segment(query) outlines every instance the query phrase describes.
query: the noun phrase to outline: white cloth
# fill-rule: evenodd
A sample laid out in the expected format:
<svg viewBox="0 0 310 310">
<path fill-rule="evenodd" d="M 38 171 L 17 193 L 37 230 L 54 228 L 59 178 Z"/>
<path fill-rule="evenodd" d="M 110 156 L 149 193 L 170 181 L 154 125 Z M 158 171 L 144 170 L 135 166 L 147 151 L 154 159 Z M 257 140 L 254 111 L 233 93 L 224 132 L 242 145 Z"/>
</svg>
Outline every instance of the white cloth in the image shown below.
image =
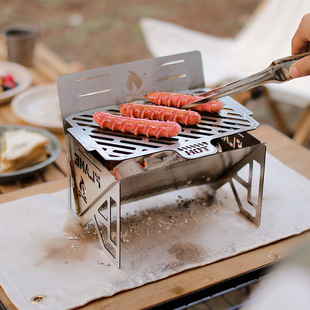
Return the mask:
<svg viewBox="0 0 310 310">
<path fill-rule="evenodd" d="M 284 165 L 272 156 L 267 153 L 262 219 L 261 226 L 257 227 L 240 213 L 230 187 L 225 185 L 216 192 L 216 200 L 205 205 L 205 201 L 194 200 L 189 206 L 177 207 L 174 201 L 201 195 L 203 187 L 189 189 L 163 195 L 155 199 L 128 204 L 123 212 L 122 229 L 123 242 L 122 247 L 122 268 L 118 269 L 111 264 L 102 251 L 98 242 L 91 231 L 84 232 L 67 206 L 67 189 L 53 194 L 42 194 L 6 203 L 0 206 L 1 225 L 0 230 L 0 283 L 10 300 L 20 309 L 67 309 L 83 305 L 92 300 L 145 284 L 197 266 L 205 265 L 302 232 L 310 228 L 310 181 Z M 30 302 L 33 296 L 46 296 L 44 302 L 35 305 Z M 167 207 L 159 206 L 162 200 Z M 144 208 L 142 214 L 136 211 Z"/>
</svg>

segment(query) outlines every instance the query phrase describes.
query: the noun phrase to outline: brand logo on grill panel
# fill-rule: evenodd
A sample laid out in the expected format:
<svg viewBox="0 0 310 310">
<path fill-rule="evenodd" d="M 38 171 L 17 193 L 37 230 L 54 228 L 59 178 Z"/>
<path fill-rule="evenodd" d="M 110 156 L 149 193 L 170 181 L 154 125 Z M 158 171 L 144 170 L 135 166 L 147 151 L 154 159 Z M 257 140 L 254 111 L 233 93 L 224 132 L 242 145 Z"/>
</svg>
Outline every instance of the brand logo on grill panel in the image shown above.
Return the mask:
<svg viewBox="0 0 310 310">
<path fill-rule="evenodd" d="M 128 79 L 126 83 L 126 88 L 131 92 L 136 91 L 140 89 L 142 85 L 142 80 L 136 73 L 132 71 L 127 71 L 129 72 Z"/>
<path fill-rule="evenodd" d="M 243 147 L 243 145 L 242 141 L 238 138 L 234 136 L 224 136 L 226 137 L 222 137 L 222 140 L 226 142 L 228 145 L 234 149 L 239 149 Z"/>
<path fill-rule="evenodd" d="M 75 161 L 74 161 L 76 166 L 83 171 L 83 172 L 93 183 L 97 184 L 97 185 L 100 190 L 101 186 L 100 181 L 100 176 L 92 169 L 91 168 L 89 164 L 76 153 L 74 153 L 75 157 Z"/>
<path fill-rule="evenodd" d="M 144 97 L 144 93 L 142 89 L 141 89 L 143 82 L 142 78 L 137 75 L 138 74 L 132 71 L 128 71 L 128 78 L 126 84 L 126 89 L 130 92 L 126 94 L 126 101 L 129 100 L 133 100 Z"/>
</svg>

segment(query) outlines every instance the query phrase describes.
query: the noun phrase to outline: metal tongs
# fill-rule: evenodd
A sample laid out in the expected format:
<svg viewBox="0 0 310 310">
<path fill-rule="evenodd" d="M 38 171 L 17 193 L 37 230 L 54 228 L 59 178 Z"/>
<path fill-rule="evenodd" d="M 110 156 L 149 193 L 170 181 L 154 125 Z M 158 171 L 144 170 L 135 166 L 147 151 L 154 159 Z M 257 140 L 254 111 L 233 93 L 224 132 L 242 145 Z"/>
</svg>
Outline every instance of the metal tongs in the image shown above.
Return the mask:
<svg viewBox="0 0 310 310">
<path fill-rule="evenodd" d="M 289 70 L 292 64 L 296 61 L 306 56 L 310 56 L 310 52 L 307 52 L 295 55 L 286 57 L 273 61 L 269 67 L 264 70 L 250 76 L 227 84 L 216 88 L 200 95 L 199 96 L 205 97 L 202 99 L 182 106 L 182 109 L 187 109 L 192 108 L 198 105 L 226 96 L 234 94 L 238 92 L 244 91 L 267 83 L 282 83 L 293 79 L 289 74 Z"/>
</svg>

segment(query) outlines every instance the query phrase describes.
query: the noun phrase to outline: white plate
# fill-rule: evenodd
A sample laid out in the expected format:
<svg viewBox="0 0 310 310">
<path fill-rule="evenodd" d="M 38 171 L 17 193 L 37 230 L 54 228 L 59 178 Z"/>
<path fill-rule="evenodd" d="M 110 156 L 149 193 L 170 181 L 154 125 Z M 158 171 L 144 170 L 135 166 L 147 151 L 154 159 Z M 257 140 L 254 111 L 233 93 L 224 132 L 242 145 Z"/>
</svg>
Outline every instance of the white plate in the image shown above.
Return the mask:
<svg viewBox="0 0 310 310">
<path fill-rule="evenodd" d="M 9 90 L 4 91 L 0 93 L 0 104 L 3 104 L 7 102 L 15 96 L 25 90 L 30 86 L 32 82 L 32 78 L 31 74 L 28 69 L 18 64 L 11 62 L 6 62 L 0 61 L 0 75 L 2 76 L 8 74 L 12 74 L 12 75 L 14 79 L 18 84 L 17 86 Z"/>
<path fill-rule="evenodd" d="M 4 132 L 9 130 L 13 130 L 24 129 L 30 131 L 39 133 L 43 135 L 48 138 L 49 144 L 45 147 L 49 155 L 47 159 L 43 162 L 37 164 L 30 167 L 15 171 L 6 173 L 0 173 L 0 184 L 5 182 L 16 181 L 17 179 L 24 178 L 42 170 L 57 159 L 61 151 L 61 146 L 58 140 L 53 134 L 46 130 L 38 128 L 26 126 L 4 125 L 0 125 L 0 137 L 3 136 Z"/>
<path fill-rule="evenodd" d="M 62 120 L 60 106 L 58 96 L 57 87 L 55 83 L 51 84 L 48 84 L 36 86 L 30 88 L 17 96 L 12 100 L 11 105 L 12 110 L 15 115 L 22 120 L 30 124 L 50 130 L 58 132 L 62 131 Z"/>
</svg>

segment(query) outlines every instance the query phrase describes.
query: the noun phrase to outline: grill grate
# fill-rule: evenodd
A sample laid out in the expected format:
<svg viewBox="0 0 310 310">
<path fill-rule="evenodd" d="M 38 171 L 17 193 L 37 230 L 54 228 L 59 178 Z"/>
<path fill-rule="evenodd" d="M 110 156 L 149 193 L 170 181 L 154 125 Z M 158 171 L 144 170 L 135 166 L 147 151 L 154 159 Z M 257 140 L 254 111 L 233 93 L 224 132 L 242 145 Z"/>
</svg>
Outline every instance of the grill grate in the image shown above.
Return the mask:
<svg viewBox="0 0 310 310">
<path fill-rule="evenodd" d="M 183 126 L 181 132 L 178 136 L 171 138 L 160 138 L 137 136 L 128 133 L 116 132 L 106 129 L 102 129 L 93 121 L 93 113 L 99 110 L 115 114 L 119 114 L 119 110 L 118 105 L 107 106 L 70 115 L 66 120 L 72 127 L 67 130 L 89 151 L 97 151 L 105 160 L 123 160 L 167 150 L 173 150 L 179 153 L 183 157 L 187 159 L 192 159 L 216 153 L 218 149 L 210 142 L 214 139 L 238 133 L 255 129 L 259 125 L 255 120 L 250 117 L 251 112 L 230 97 L 222 98 L 224 105 L 224 109 L 217 114 L 201 113 L 202 118 L 200 123 L 195 126 Z M 199 94 L 207 91 L 207 89 L 197 89 L 185 92 L 191 94 Z"/>
</svg>

